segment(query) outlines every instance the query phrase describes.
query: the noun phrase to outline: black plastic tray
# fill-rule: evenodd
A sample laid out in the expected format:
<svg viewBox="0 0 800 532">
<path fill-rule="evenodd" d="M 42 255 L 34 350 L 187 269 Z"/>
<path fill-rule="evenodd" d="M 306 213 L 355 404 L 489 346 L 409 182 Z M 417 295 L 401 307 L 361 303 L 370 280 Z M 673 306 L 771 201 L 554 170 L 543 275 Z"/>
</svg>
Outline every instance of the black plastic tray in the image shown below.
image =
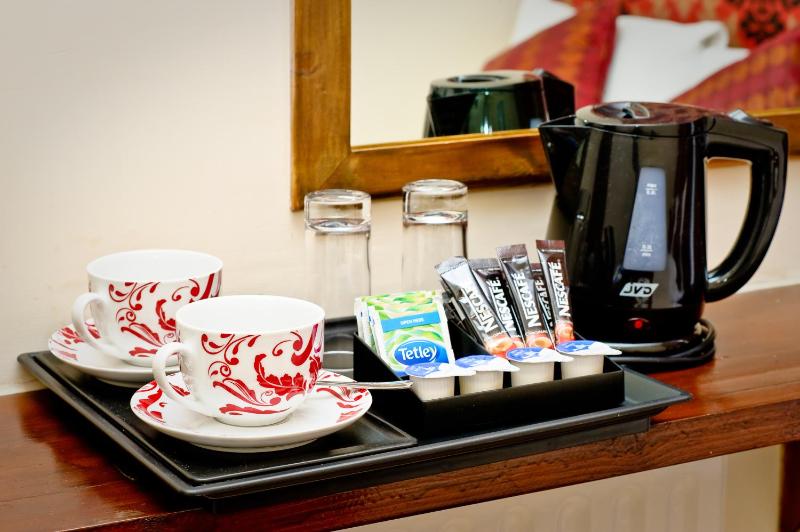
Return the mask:
<svg viewBox="0 0 800 532">
<path fill-rule="evenodd" d="M 107 385 L 80 374 L 47 352 L 21 354 L 17 359 L 38 379 L 162 481 L 183 495 L 220 499 L 272 490 L 298 491 L 306 497 L 347 490 L 468 467 L 644 431 L 649 428 L 650 418 L 670 405 L 691 399 L 687 393 L 631 371 L 625 371 L 626 401 L 617 407 L 565 418 L 495 430 L 418 441 L 370 413 L 350 427 L 308 446 L 272 453 L 246 456 L 203 450 L 155 432 L 134 417 L 128 406 L 131 391 Z M 342 450 L 341 454 L 332 453 L 333 447 Z"/>
</svg>

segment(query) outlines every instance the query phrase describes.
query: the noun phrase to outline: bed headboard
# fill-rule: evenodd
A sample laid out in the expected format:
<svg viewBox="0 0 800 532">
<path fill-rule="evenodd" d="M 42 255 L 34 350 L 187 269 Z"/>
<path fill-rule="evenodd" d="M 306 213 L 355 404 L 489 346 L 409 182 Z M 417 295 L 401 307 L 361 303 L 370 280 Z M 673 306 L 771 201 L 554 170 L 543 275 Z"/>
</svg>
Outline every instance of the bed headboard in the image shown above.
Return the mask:
<svg viewBox="0 0 800 532">
<path fill-rule="evenodd" d="M 800 26 L 800 2 L 781 0 L 620 0 L 620 13 L 645 16 L 673 20 L 679 22 L 694 22 L 702 20 L 718 20 L 724 22 L 728 27 L 732 46 L 752 48 L 763 42 L 784 32 Z M 593 2 L 595 0 L 562 0 L 577 6 Z"/>
</svg>

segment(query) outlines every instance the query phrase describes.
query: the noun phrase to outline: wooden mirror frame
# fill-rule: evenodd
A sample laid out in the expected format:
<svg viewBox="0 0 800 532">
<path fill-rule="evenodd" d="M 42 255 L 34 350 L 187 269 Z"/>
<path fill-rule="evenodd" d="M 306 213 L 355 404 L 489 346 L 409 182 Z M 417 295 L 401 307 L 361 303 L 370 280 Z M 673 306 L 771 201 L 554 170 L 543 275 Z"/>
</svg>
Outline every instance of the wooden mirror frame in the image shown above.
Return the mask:
<svg viewBox="0 0 800 532">
<path fill-rule="evenodd" d="M 549 179 L 549 171 L 537 129 L 500 132 L 489 135 L 474 134 L 357 146 L 350 144 L 351 82 L 351 0 L 294 0 L 292 86 L 291 210 L 302 210 L 305 193 L 326 188 L 348 188 L 366 191 L 374 196 L 385 196 L 399 193 L 404 184 L 417 179 L 434 178 L 456 179 L 471 186 L 527 183 Z M 789 131 L 789 153 L 800 154 L 800 109 L 777 109 L 755 114 Z"/>
</svg>

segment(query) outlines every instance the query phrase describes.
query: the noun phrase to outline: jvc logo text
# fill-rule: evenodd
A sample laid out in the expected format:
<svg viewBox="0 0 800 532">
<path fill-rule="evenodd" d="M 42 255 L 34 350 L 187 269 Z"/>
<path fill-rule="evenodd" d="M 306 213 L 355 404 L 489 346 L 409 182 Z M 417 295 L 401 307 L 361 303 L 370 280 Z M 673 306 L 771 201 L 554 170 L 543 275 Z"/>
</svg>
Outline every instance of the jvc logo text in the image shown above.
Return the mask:
<svg viewBox="0 0 800 532">
<path fill-rule="evenodd" d="M 649 298 L 655 291 L 659 283 L 629 282 L 627 282 L 618 295 L 625 297 L 644 298 Z"/>
</svg>

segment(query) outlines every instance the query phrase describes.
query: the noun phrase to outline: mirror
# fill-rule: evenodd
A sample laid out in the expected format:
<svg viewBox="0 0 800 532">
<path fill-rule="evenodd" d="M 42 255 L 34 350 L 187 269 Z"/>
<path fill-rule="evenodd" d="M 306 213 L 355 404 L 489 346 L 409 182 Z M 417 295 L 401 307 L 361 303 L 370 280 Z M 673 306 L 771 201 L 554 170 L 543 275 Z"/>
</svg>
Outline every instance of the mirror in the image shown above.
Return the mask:
<svg viewBox="0 0 800 532">
<path fill-rule="evenodd" d="M 507 48 L 512 31 L 518 2 L 514 0 L 483 1 L 479 0 L 438 0 L 432 3 L 421 0 L 378 2 L 367 0 L 352 0 L 352 34 L 351 141 L 355 145 L 418 139 L 423 138 L 423 126 L 426 110 L 426 100 L 432 80 L 462 74 L 479 73 L 487 59 Z"/>
<path fill-rule="evenodd" d="M 463 31 L 468 37 L 473 33 L 465 22 L 454 23 L 453 18 L 466 13 L 472 24 L 480 25 L 490 9 L 504 14 L 492 16 L 504 30 L 486 31 L 487 43 L 479 46 L 490 55 L 472 63 L 480 66 L 491 57 L 490 33 L 507 33 L 520 2 L 507 1 L 483 4 L 472 0 L 459 3 L 458 13 L 449 16 L 446 1 L 443 7 L 420 3 L 419 8 L 426 13 L 424 31 L 401 31 L 400 17 L 386 11 L 412 9 L 416 3 L 395 3 L 341 0 L 314 3 L 310 0 L 294 0 L 294 28 L 292 150 L 292 209 L 299 210 L 306 192 L 323 188 L 356 188 L 377 196 L 396 194 L 406 182 L 426 178 L 446 178 L 460 180 L 472 187 L 484 185 L 506 185 L 547 179 L 548 167 L 535 129 L 504 131 L 489 135 L 475 134 L 421 139 L 425 112 L 425 97 L 431 79 L 475 69 L 455 60 L 456 52 L 477 57 L 478 52 L 456 48 L 437 27 L 444 17 L 449 25 Z M 789 132 L 791 153 L 800 153 L 800 111 L 796 109 L 777 109 L 753 114 L 769 119 Z M 452 67 L 444 68 L 436 64 L 423 68 L 413 59 L 428 49 L 443 51 L 436 56 Z M 374 39 L 403 51 L 382 60 L 381 45 L 367 46 L 366 42 Z M 369 26 L 375 10 L 384 10 L 387 27 Z M 351 29 L 356 47 L 368 46 L 366 51 L 356 51 L 351 60 Z M 506 36 L 494 53 L 507 47 L 510 42 Z M 420 75 L 419 81 L 410 81 L 409 71 Z M 380 132 L 367 128 L 371 122 L 378 124 Z M 413 40 L 405 45 L 397 40 L 404 36 Z M 406 82 L 414 84 L 416 93 L 411 94 Z M 370 58 L 365 64 L 364 53 Z"/>
</svg>

